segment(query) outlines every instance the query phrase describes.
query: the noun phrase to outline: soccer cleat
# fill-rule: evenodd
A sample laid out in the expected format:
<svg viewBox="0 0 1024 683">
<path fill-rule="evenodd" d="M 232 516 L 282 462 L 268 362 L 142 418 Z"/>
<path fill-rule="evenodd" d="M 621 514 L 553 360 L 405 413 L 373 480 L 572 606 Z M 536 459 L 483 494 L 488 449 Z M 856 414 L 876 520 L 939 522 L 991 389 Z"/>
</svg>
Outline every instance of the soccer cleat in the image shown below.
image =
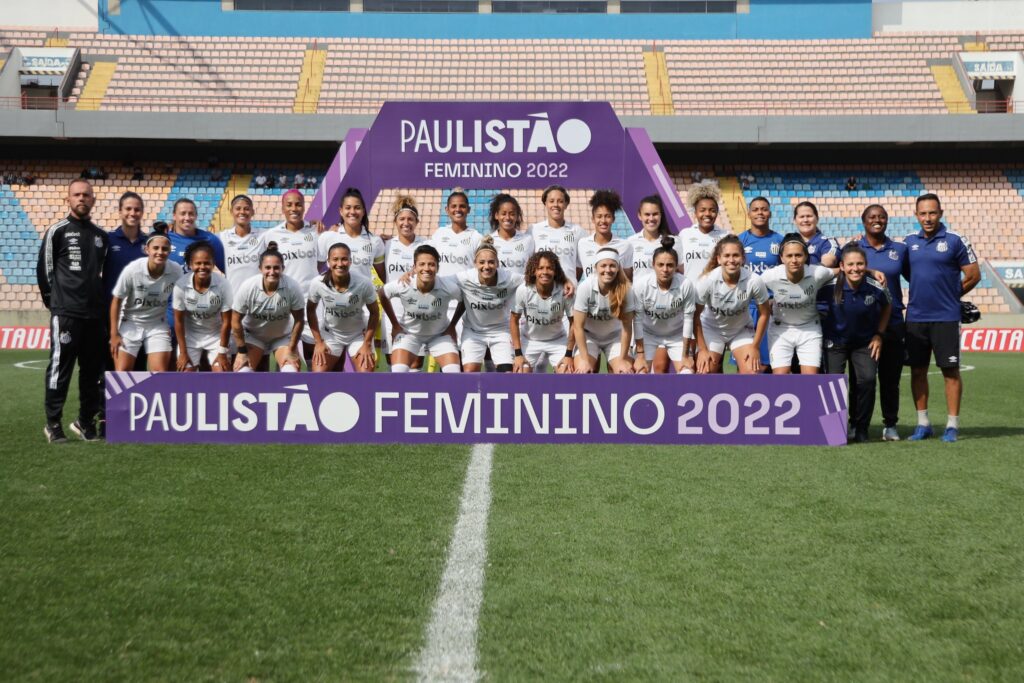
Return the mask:
<svg viewBox="0 0 1024 683">
<path fill-rule="evenodd" d="M 95 427 L 89 423 L 85 423 L 83 424 L 81 420 L 76 420 L 69 425 L 71 431 L 82 439 L 82 440 L 90 442 L 99 440 L 99 437 Z"/>
<path fill-rule="evenodd" d="M 932 427 L 930 425 L 926 426 L 918 425 L 915 429 L 913 433 L 908 439 L 910 441 L 918 441 L 930 438 L 934 435 Z"/>
<path fill-rule="evenodd" d="M 886 427 L 883 429 L 882 438 L 883 441 L 899 441 L 900 437 L 898 432 L 895 426 L 890 427 Z"/>
<path fill-rule="evenodd" d="M 847 441 L 851 441 L 855 438 L 856 434 L 855 430 L 852 424 L 849 424 L 847 431 Z"/>
<path fill-rule="evenodd" d="M 947 443 L 953 443 L 958 440 L 958 436 L 959 430 L 953 427 L 947 427 L 944 432 L 940 440 Z"/>
<path fill-rule="evenodd" d="M 49 443 L 66 443 L 68 440 L 60 423 L 52 423 L 45 426 L 43 431 Z"/>
<path fill-rule="evenodd" d="M 869 436 L 867 431 L 856 430 L 853 441 L 856 443 L 867 443 L 869 440 Z"/>
<path fill-rule="evenodd" d="M 97 435 L 100 440 L 106 440 L 106 419 L 100 419 L 97 423 Z"/>
</svg>

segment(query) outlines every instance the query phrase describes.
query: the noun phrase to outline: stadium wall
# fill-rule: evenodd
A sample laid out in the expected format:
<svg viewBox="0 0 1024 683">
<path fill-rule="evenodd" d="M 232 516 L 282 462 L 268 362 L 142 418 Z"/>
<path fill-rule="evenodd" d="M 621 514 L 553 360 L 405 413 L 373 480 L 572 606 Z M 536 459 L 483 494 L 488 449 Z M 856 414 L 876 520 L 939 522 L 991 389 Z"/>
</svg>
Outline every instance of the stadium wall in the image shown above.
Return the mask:
<svg viewBox="0 0 1024 683">
<path fill-rule="evenodd" d="M 833 39 L 870 37 L 872 29 L 872 0 L 751 0 L 748 14 L 544 14 L 541 21 L 538 14 L 439 14 L 239 11 L 223 10 L 221 0 L 99 0 L 99 31 L 112 34 L 157 35 L 216 35 L 322 37 L 493 38 L 499 36 L 506 39 L 541 38 L 660 39 Z"/>
<path fill-rule="evenodd" d="M 11 27 L 52 27 L 64 30 L 98 30 L 99 8 L 99 0 L 35 0 L 37 1 L 3 2 L 0 8 L 0 25 Z"/>
<path fill-rule="evenodd" d="M 876 0 L 873 9 L 873 30 L 878 33 L 891 32 L 948 31 L 967 33 L 978 31 L 1010 31 L 1024 29 L 1024 3 L 1017 0 Z"/>
</svg>

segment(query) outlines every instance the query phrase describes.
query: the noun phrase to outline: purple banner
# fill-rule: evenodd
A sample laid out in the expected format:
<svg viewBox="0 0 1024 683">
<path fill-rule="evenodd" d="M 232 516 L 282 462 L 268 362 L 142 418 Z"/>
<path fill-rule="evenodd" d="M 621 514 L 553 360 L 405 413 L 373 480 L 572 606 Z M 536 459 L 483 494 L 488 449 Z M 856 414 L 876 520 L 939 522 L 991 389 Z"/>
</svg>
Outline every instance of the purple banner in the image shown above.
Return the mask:
<svg viewBox="0 0 1024 683">
<path fill-rule="evenodd" d="M 295 373 L 195 374 L 191 373 L 106 373 L 107 437 L 110 442 L 177 443 L 553 443 L 845 445 L 846 441 L 847 403 L 845 377 L 837 375 L 774 376 L 702 375 L 577 376 L 490 374 L 376 374 L 372 375 Z"/>
</svg>

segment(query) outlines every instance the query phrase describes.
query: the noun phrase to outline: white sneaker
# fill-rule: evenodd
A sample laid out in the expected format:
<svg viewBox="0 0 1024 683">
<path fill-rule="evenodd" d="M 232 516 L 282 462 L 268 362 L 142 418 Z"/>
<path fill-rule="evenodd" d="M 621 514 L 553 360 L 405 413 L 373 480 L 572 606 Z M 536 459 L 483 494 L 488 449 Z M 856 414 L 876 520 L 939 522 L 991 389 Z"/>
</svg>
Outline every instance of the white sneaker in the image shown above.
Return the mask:
<svg viewBox="0 0 1024 683">
<path fill-rule="evenodd" d="M 897 427 L 887 427 L 883 429 L 882 438 L 883 441 L 899 441 L 900 437 L 896 428 Z"/>
</svg>

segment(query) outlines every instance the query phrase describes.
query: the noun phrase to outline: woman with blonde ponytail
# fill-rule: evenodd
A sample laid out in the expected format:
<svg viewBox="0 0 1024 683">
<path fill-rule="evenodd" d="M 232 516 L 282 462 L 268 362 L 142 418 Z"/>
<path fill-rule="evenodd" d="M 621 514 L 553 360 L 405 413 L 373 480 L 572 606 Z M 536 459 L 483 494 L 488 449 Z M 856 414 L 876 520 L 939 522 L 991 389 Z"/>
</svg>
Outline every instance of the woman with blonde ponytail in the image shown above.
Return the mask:
<svg viewBox="0 0 1024 683">
<path fill-rule="evenodd" d="M 605 354 L 610 372 L 618 374 L 632 374 L 633 361 L 626 355 L 631 343 L 635 305 L 629 282 L 619 263 L 619 253 L 613 248 L 601 248 L 595 256 L 594 275 L 581 282 L 575 296 L 572 331 L 575 337 L 577 353 L 575 360 L 576 372 L 580 374 L 597 372 L 601 354 Z"/>
</svg>

